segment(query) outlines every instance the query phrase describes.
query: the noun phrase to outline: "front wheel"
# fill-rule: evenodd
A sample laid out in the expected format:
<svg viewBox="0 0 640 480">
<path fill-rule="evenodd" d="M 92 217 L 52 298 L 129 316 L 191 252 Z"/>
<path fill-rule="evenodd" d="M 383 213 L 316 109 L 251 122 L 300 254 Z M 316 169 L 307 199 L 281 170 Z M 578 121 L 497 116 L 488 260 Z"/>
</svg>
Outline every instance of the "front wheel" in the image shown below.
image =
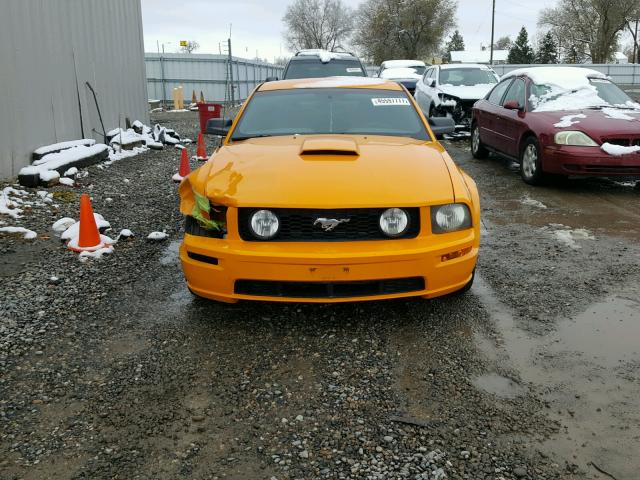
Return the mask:
<svg viewBox="0 0 640 480">
<path fill-rule="evenodd" d="M 471 152 L 473 157 L 477 159 L 486 159 L 489 153 L 482 143 L 480 137 L 479 128 L 476 122 L 472 125 L 471 138 Z"/>
<path fill-rule="evenodd" d="M 538 140 L 534 137 L 528 137 L 524 142 L 520 158 L 520 171 L 523 181 L 531 185 L 538 185 L 542 183 L 544 179 L 544 173 L 542 169 L 541 152 Z"/>
</svg>

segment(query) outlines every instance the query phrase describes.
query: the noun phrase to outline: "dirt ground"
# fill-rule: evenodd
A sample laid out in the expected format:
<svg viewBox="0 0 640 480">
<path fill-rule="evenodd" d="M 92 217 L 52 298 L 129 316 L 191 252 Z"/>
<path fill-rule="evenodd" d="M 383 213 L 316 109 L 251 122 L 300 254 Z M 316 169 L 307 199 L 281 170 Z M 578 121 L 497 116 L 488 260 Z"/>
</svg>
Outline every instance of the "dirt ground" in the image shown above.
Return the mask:
<svg viewBox="0 0 640 480">
<path fill-rule="evenodd" d="M 37 231 L 40 237 L 30 242 L 14 236 L 0 236 L 0 479 L 460 479 L 638 479 L 640 442 L 640 191 L 630 182 L 579 180 L 535 188 L 521 182 L 515 165 L 503 159 L 473 160 L 465 143 L 445 144 L 455 161 L 475 178 L 482 196 L 483 238 L 476 282 L 468 294 L 429 301 L 410 300 L 333 305 L 246 303 L 230 306 L 193 298 L 186 288 L 176 254 L 183 231 L 175 185 L 169 179 L 177 169 L 178 149 L 166 149 L 117 162 L 104 169 L 92 167 L 73 194 L 55 196 L 58 207 L 42 206 L 27 213 L 21 224 Z M 48 230 L 62 216 L 77 217 L 78 193 L 90 190 L 95 209 L 111 222 L 113 229 L 130 228 L 137 237 L 117 244 L 114 255 L 82 264 Z M 153 119 L 195 138 L 196 116 L 189 114 L 159 114 Z M 147 233 L 164 229 L 170 237 L 166 242 L 147 242 Z"/>
</svg>

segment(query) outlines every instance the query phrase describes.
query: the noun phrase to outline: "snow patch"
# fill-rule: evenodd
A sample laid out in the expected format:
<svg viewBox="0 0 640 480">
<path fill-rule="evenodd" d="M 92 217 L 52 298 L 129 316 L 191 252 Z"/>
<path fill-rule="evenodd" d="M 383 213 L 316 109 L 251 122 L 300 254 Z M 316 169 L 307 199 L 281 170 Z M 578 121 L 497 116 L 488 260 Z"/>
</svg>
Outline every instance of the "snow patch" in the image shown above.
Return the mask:
<svg viewBox="0 0 640 480">
<path fill-rule="evenodd" d="M 631 110 L 621 110 L 613 108 L 602 108 L 602 112 L 605 114 L 606 118 L 625 120 L 632 121 L 637 119 L 637 117 L 630 116 L 628 113 L 634 113 L 638 114 L 640 112 Z"/>
<path fill-rule="evenodd" d="M 166 232 L 162 231 L 163 232 L 157 231 L 155 231 L 150 233 L 147 237 L 147 239 L 155 241 L 159 241 L 164 240 L 168 238 L 168 234 Z"/>
<path fill-rule="evenodd" d="M 561 224 L 550 224 L 551 227 L 556 229 L 550 233 L 555 237 L 557 241 L 572 249 L 580 249 L 581 247 L 577 241 L 589 240 L 593 240 L 595 237 L 587 230 L 583 228 L 573 229 Z"/>
<path fill-rule="evenodd" d="M 33 153 L 40 156 L 77 146 L 92 146 L 96 143 L 94 139 L 83 139 L 79 140 L 75 140 L 63 142 L 37 148 Z"/>
<path fill-rule="evenodd" d="M 76 222 L 73 218 L 67 217 L 63 217 L 55 222 L 51 227 L 53 231 L 57 233 L 61 233 L 68 229 L 70 227 Z"/>
<path fill-rule="evenodd" d="M 65 177 L 63 177 L 59 179 L 59 183 L 64 185 L 73 187 L 75 185 L 75 181 L 73 179 Z"/>
<path fill-rule="evenodd" d="M 23 227 L 16 227 L 9 226 L 5 227 L 0 227 L 0 232 L 11 233 L 19 233 L 23 234 L 23 239 L 33 239 L 37 238 L 37 233 L 31 230 L 27 229 Z"/>
<path fill-rule="evenodd" d="M 614 156 L 620 156 L 635 153 L 640 151 L 640 146 L 625 146 L 617 145 L 606 142 L 601 145 L 601 149 L 607 153 Z"/>
<path fill-rule="evenodd" d="M 527 195 L 526 195 L 519 201 L 524 205 L 530 206 L 542 209 L 546 209 L 547 207 L 546 205 L 539 201 L 531 198 Z"/>
<path fill-rule="evenodd" d="M 78 221 L 67 227 L 67 229 L 62 232 L 61 237 L 62 240 L 70 240 L 79 235 L 80 222 Z M 94 213 L 94 217 L 97 226 L 100 231 L 111 227 L 110 222 L 106 221 L 102 215 L 98 213 Z"/>
<path fill-rule="evenodd" d="M 561 118 L 560 122 L 554 124 L 554 127 L 559 128 L 566 128 L 572 126 L 570 125 L 581 123 L 577 120 L 573 120 L 577 118 L 583 119 L 587 117 L 583 114 L 575 114 L 573 115 L 568 115 L 561 117 Z"/>
<path fill-rule="evenodd" d="M 107 246 L 94 251 L 86 251 L 80 252 L 79 256 L 79 260 L 83 263 L 91 259 L 101 259 L 103 255 L 108 254 L 112 254 L 114 250 L 113 246 Z"/>
</svg>

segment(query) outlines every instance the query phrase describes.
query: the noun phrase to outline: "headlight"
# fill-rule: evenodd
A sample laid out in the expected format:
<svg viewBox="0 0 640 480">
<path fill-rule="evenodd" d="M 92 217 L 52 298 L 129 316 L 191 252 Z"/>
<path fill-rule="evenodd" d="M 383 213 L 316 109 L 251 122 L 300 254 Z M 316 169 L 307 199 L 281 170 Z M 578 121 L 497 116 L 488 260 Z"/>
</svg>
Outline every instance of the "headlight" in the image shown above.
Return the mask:
<svg viewBox="0 0 640 480">
<path fill-rule="evenodd" d="M 466 204 L 458 203 L 453 203 L 444 205 L 436 206 L 431 207 L 431 220 L 433 233 L 444 233 L 471 228 L 472 224 L 470 211 Z"/>
<path fill-rule="evenodd" d="M 389 237 L 396 237 L 401 235 L 406 232 L 409 222 L 408 215 L 404 210 L 397 208 L 389 208 L 381 214 L 379 222 L 381 230 Z"/>
<path fill-rule="evenodd" d="M 580 131 L 562 131 L 555 134 L 554 138 L 554 142 L 559 145 L 578 146 L 599 146 L 596 142 L 584 133 Z"/>
<path fill-rule="evenodd" d="M 267 240 L 275 236 L 279 228 L 279 221 L 277 216 L 272 212 L 268 210 L 258 210 L 251 216 L 250 225 L 252 231 L 256 237 L 262 240 Z"/>
</svg>

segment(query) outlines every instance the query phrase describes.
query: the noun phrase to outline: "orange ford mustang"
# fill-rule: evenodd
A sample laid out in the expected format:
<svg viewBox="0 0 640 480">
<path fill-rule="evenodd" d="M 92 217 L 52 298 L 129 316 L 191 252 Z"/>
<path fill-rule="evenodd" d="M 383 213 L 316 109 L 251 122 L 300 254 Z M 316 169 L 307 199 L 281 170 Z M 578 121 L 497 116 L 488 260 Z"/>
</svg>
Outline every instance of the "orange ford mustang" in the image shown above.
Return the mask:
<svg viewBox="0 0 640 480">
<path fill-rule="evenodd" d="M 243 300 L 334 302 L 420 296 L 428 299 L 471 287 L 480 243 L 480 212 L 478 192 L 474 181 L 456 165 L 437 140 L 411 95 L 400 84 L 380 79 L 335 77 L 331 78 L 277 81 L 262 84 L 251 94 L 231 125 L 219 120 L 212 133 L 227 134 L 222 146 L 206 163 L 186 177 L 180 185 L 181 212 L 186 215 L 185 237 L 180 249 L 180 257 L 189 289 L 196 295 L 224 302 Z"/>
</svg>

